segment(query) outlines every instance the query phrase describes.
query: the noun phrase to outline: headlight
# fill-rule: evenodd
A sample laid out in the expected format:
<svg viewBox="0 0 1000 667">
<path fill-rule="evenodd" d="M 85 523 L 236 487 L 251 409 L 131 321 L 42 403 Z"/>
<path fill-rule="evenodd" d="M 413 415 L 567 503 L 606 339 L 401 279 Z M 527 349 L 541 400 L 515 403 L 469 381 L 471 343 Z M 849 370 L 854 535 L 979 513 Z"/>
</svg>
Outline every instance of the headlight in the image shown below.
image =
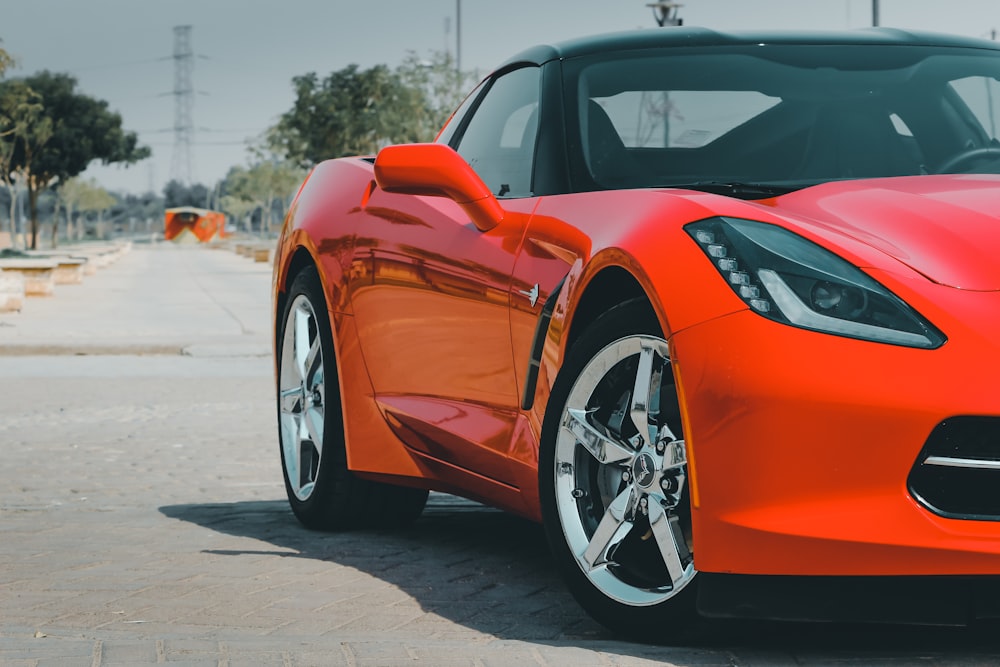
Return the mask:
<svg viewBox="0 0 1000 667">
<path fill-rule="evenodd" d="M 880 284 L 846 261 L 803 237 L 771 224 L 731 218 L 713 218 L 689 224 L 685 228 L 707 255 L 738 296 L 755 312 L 776 321 L 808 329 L 847 337 L 919 348 L 937 348 L 946 341 L 944 335 L 912 308 Z"/>
</svg>

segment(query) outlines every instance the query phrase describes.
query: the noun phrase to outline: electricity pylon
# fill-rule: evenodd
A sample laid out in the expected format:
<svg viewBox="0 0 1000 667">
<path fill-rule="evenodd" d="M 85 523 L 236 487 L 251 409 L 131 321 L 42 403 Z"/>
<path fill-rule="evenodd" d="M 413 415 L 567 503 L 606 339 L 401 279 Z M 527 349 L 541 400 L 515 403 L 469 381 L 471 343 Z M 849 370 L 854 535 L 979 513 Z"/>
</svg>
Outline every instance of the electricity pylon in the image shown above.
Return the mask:
<svg viewBox="0 0 1000 667">
<path fill-rule="evenodd" d="M 174 62 L 175 80 L 173 94 L 175 98 L 174 137 L 174 145 L 171 169 L 171 178 L 189 186 L 193 181 L 193 174 L 191 152 L 194 131 L 193 116 L 193 108 L 194 92 L 192 79 L 194 56 L 191 45 L 191 25 L 174 26 Z"/>
</svg>

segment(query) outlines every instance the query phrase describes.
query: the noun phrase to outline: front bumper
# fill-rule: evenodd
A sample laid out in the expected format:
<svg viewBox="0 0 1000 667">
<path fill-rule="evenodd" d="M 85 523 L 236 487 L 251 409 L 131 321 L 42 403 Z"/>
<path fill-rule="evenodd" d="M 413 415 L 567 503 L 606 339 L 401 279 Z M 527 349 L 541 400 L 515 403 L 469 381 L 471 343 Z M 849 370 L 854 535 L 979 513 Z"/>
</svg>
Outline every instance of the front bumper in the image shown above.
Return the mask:
<svg viewBox="0 0 1000 667">
<path fill-rule="evenodd" d="M 695 566 L 703 572 L 767 575 L 1000 575 L 1000 521 L 946 517 L 923 506 L 908 490 L 908 479 L 932 431 L 943 421 L 961 414 L 1000 418 L 1000 345 L 979 334 L 974 322 L 949 331 L 949 342 L 937 350 L 919 350 L 825 335 L 780 325 L 743 310 L 676 333 L 671 342 L 687 405 L 686 435 L 695 504 L 693 515 Z M 999 295 L 980 295 L 998 306 L 991 312 L 1000 312 Z M 1000 499 L 1000 474 L 997 470 L 996 494 Z"/>
</svg>

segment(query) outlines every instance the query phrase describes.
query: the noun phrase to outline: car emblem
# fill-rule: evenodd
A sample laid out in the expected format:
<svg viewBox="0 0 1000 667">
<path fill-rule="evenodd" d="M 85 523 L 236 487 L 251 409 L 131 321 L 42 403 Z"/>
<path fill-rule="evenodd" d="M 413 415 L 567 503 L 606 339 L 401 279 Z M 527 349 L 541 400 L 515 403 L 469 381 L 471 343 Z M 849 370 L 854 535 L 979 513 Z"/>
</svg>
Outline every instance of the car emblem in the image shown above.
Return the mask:
<svg viewBox="0 0 1000 667">
<path fill-rule="evenodd" d="M 539 285 L 536 283 L 530 291 L 519 291 L 520 294 L 528 297 L 530 305 L 534 307 L 538 299 L 539 295 Z"/>
<path fill-rule="evenodd" d="M 632 468 L 633 476 L 637 484 L 641 487 L 648 487 L 653 483 L 655 476 L 655 462 L 652 456 L 647 453 L 642 453 L 634 460 Z"/>
</svg>

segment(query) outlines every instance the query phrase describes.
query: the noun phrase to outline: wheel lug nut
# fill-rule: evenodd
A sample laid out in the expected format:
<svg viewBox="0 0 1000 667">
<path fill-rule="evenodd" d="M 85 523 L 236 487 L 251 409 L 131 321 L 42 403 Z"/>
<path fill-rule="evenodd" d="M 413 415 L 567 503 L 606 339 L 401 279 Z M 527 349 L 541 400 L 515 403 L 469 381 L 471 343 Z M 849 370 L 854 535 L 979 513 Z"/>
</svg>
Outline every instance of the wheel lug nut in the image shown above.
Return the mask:
<svg viewBox="0 0 1000 667">
<path fill-rule="evenodd" d="M 658 454 L 662 454 L 665 452 L 666 446 L 664 442 L 662 441 L 658 441 L 655 448 Z"/>
<path fill-rule="evenodd" d="M 576 488 L 571 493 L 572 497 L 576 499 L 580 499 L 586 497 L 588 493 L 584 489 Z"/>
<path fill-rule="evenodd" d="M 626 483 L 630 482 L 631 480 L 631 475 L 629 471 L 626 470 L 622 472 L 622 481 Z"/>
<path fill-rule="evenodd" d="M 642 497 L 639 501 L 639 506 L 640 512 L 644 515 L 648 513 L 648 501 L 646 497 Z"/>
</svg>

